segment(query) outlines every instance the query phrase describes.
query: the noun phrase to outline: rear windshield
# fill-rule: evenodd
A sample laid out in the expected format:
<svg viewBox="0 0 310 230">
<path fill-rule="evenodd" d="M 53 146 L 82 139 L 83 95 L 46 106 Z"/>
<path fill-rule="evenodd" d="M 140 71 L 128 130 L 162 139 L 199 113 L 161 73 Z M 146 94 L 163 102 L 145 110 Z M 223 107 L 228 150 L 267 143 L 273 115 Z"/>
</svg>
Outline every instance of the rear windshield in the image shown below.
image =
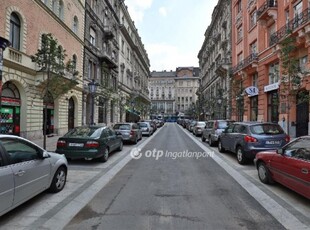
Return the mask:
<svg viewBox="0 0 310 230">
<path fill-rule="evenodd" d="M 120 130 L 130 130 L 130 125 L 128 124 L 115 124 L 113 128 L 113 129 Z"/>
<path fill-rule="evenodd" d="M 224 129 L 230 125 L 230 124 L 234 122 L 230 121 L 219 121 L 218 124 L 218 129 Z"/>
<path fill-rule="evenodd" d="M 256 125 L 250 126 L 251 133 L 261 135 L 266 135 L 283 134 L 284 132 L 282 128 L 279 125 L 275 124 L 260 124 Z"/>
<path fill-rule="evenodd" d="M 147 124 L 145 123 L 139 123 L 139 126 L 142 127 L 147 127 Z"/>
<path fill-rule="evenodd" d="M 101 128 L 91 127 L 77 127 L 71 130 L 66 134 L 65 133 L 65 137 L 96 137 L 100 136 L 101 132 Z"/>
<path fill-rule="evenodd" d="M 204 122 L 197 122 L 197 126 L 205 126 L 207 124 Z"/>
</svg>

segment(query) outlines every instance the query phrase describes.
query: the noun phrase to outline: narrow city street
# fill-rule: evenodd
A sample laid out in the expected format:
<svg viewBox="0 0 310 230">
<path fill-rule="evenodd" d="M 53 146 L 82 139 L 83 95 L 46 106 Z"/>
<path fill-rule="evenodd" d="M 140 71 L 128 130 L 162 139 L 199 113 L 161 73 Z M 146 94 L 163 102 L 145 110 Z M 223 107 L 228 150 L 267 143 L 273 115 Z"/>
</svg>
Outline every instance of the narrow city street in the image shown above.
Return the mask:
<svg viewBox="0 0 310 230">
<path fill-rule="evenodd" d="M 209 152 L 200 158 L 190 157 L 190 153 L 202 153 L 206 150 L 201 149 L 177 124 L 166 124 L 153 140 L 146 145 L 140 152 L 143 156 L 137 160 L 133 160 L 101 190 L 89 204 L 79 212 L 71 222 L 67 225 L 66 229 L 286 229 L 276 219 L 243 188 L 221 167 L 212 159 L 213 152 Z M 298 229 L 304 225 L 300 224 L 294 229 Z M 180 155 L 185 152 L 188 156 Z"/>
</svg>

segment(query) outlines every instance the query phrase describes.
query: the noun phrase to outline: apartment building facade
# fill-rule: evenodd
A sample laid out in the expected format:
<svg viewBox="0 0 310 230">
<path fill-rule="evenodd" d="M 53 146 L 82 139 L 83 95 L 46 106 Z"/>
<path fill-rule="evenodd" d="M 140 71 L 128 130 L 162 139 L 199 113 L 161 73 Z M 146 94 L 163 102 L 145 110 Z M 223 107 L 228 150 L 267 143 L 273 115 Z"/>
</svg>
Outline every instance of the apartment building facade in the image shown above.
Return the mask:
<svg viewBox="0 0 310 230">
<path fill-rule="evenodd" d="M 299 136 L 309 134 L 309 91 L 310 87 L 309 78 L 309 29 L 310 21 L 309 6 L 310 2 L 307 0 L 268 1 L 264 0 L 234 0 L 232 3 L 232 55 L 233 59 L 232 105 L 234 109 L 232 113 L 232 119 L 239 120 L 268 121 L 278 123 L 292 136 Z M 289 52 L 285 50 L 288 48 L 293 49 Z"/>
<path fill-rule="evenodd" d="M 230 88 L 231 79 L 230 72 L 232 60 L 231 33 L 231 0 L 219 0 L 213 11 L 211 23 L 204 34 L 205 38 L 201 48 L 198 54 L 199 66 L 201 70 L 200 75 L 200 86 L 197 92 L 198 98 L 199 96 L 197 105 L 200 113 L 200 119 L 204 120 L 209 119 L 225 119 L 231 117 L 231 86 Z"/>
<path fill-rule="evenodd" d="M 119 66 L 118 85 L 119 107 L 118 112 L 120 121 L 135 121 L 138 119 L 146 119 L 149 115 L 151 104 L 149 97 L 148 84 L 150 75 L 150 61 L 137 29 L 129 14 L 127 7 L 123 1 L 120 1 L 120 7 L 119 16 L 120 22 L 119 47 Z"/>
<path fill-rule="evenodd" d="M 131 105 L 135 104 L 135 114 L 147 116 L 150 101 L 148 97 L 149 60 L 146 50 L 123 1 L 113 0 L 100 1 L 96 0 L 41 0 L 21 1 L 15 0 L 3 0 L 0 7 L 1 15 L 0 36 L 10 41 L 12 45 L 5 49 L 3 56 L 2 107 L 1 133 L 8 133 L 22 136 L 31 139 L 42 137 L 45 120 L 45 109 L 47 109 L 47 134 L 63 134 L 73 127 L 93 123 L 103 123 L 108 125 L 127 120 Z M 42 46 L 42 38 L 43 34 L 50 34 L 66 52 L 65 63 L 70 60 L 74 65 L 74 75 L 65 71 L 60 80 L 56 84 L 52 77 L 58 74 L 51 72 L 52 81 L 47 80 L 49 75 L 34 62 L 32 62 L 32 58 Z M 48 99 L 44 98 L 47 82 L 53 82 L 54 89 L 48 92 Z M 92 81 L 98 85 L 95 93 L 90 92 L 89 85 Z M 129 61 L 122 55 L 128 55 L 121 52 L 128 47 L 131 51 Z M 60 94 L 58 89 L 66 89 L 72 82 L 76 83 L 68 90 L 62 90 Z M 126 38 L 126 47 L 121 49 L 122 39 Z M 125 77 L 129 77 L 128 81 L 124 81 Z"/>
<path fill-rule="evenodd" d="M 81 116 L 77 116 L 82 113 L 82 102 L 83 80 L 81 73 L 83 73 L 83 49 L 84 27 L 84 12 L 85 2 L 82 0 L 73 1 L 63 0 L 35 0 L 31 1 L 5 0 L 0 3 L 0 35 L 11 42 L 11 46 L 5 49 L 3 56 L 3 60 L 1 110 L 1 133 L 5 133 L 19 135 L 31 139 L 42 137 L 43 133 L 44 108 L 47 107 L 47 126 L 48 133 L 57 133 L 62 134 L 67 131 L 71 122 L 75 126 L 82 124 Z M 64 61 L 74 60 L 77 75 L 73 76 L 65 72 L 61 80 L 55 85 L 55 89 L 59 89 L 73 80 L 77 82 L 76 86 L 61 94 L 54 92 L 48 92 L 49 97 L 48 100 L 44 100 L 43 95 L 45 95 L 44 89 L 47 79 L 47 74 L 39 69 L 35 62 L 32 62 L 31 56 L 35 55 L 40 48 L 43 34 L 48 34 L 50 33 L 66 51 L 67 56 Z M 69 112 L 73 110 L 73 115 Z"/>
<path fill-rule="evenodd" d="M 179 115 L 186 116 L 194 116 L 197 112 L 196 104 L 197 98 L 196 92 L 199 87 L 199 77 L 200 69 L 197 67 L 177 67 L 175 71 L 151 71 L 151 77 L 149 81 L 149 96 L 152 102 L 151 111 L 152 117 L 160 116 L 168 119 Z"/>
</svg>

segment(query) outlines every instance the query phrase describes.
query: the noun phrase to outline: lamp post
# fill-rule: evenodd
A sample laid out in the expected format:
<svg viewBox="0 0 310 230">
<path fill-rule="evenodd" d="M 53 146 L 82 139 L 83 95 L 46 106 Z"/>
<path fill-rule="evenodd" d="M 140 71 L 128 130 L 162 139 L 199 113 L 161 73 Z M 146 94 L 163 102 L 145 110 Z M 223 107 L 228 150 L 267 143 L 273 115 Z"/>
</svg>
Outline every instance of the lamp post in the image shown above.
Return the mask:
<svg viewBox="0 0 310 230">
<path fill-rule="evenodd" d="M 222 111 L 221 110 L 222 99 L 220 98 L 217 100 L 218 104 L 219 108 L 218 106 L 219 111 L 218 115 L 218 119 L 219 119 L 223 118 L 221 116 Z"/>
<path fill-rule="evenodd" d="M 2 37 L 0 37 L 0 133 L 2 133 L 2 129 L 1 125 L 2 119 L 2 78 L 3 62 L 3 52 L 6 48 L 7 47 L 11 45 L 11 43 L 6 39 Z"/>
<path fill-rule="evenodd" d="M 90 125 L 94 125 L 95 124 L 94 121 L 94 115 L 95 111 L 94 113 L 95 99 L 95 93 L 96 95 L 97 86 L 99 85 L 93 78 L 92 81 L 88 83 L 89 91 L 91 95 L 92 100 L 91 105 L 91 121 Z"/>
</svg>

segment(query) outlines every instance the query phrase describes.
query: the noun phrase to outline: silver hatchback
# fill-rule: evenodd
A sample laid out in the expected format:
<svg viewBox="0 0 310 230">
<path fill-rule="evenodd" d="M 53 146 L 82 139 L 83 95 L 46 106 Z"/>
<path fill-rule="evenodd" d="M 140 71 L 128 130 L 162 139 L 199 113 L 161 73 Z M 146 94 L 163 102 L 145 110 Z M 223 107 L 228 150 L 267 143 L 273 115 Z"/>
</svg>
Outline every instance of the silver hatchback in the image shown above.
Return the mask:
<svg viewBox="0 0 310 230">
<path fill-rule="evenodd" d="M 46 151 L 32 142 L 18 136 L 6 135 L 0 135 L 0 205 L 0 216 L 4 214 L 30 199 L 40 193 L 47 189 L 51 192 L 55 193 L 61 191 L 64 187 L 66 182 L 68 166 L 66 158 L 62 155 Z"/>
</svg>

